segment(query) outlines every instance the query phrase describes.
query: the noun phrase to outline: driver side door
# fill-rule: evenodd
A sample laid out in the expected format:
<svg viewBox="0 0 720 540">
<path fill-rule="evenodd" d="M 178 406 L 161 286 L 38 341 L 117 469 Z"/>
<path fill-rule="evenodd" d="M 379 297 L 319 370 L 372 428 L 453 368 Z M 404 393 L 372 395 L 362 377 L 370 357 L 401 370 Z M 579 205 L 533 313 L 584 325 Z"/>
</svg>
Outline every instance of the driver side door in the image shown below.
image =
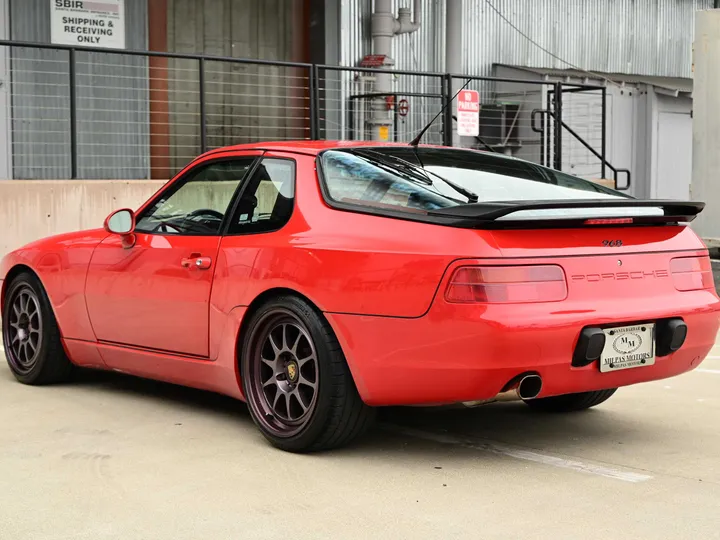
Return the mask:
<svg viewBox="0 0 720 540">
<path fill-rule="evenodd" d="M 86 303 L 97 341 L 107 344 L 206 358 L 209 354 L 209 305 L 212 283 L 221 236 L 233 201 L 260 153 L 235 155 L 231 158 L 202 162 L 189 170 L 160 193 L 136 216 L 135 243 L 131 248 L 123 248 L 120 236 L 111 234 L 94 251 L 89 267 L 86 284 Z"/>
</svg>

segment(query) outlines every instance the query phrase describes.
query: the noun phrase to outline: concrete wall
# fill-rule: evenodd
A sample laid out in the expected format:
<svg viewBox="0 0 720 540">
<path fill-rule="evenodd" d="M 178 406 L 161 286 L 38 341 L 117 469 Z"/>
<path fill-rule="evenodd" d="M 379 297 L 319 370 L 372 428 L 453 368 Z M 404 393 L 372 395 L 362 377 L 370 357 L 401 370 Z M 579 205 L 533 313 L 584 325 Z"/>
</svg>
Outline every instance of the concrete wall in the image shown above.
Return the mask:
<svg viewBox="0 0 720 540">
<path fill-rule="evenodd" d="M 64 181 L 0 181 L 0 256 L 29 242 L 55 234 L 102 227 L 106 216 L 114 210 L 125 207 L 136 209 L 164 185 L 163 181 L 140 180 L 136 181 L 100 181 L 68 180 Z M 196 182 L 189 184 L 172 199 L 172 204 L 177 208 L 182 209 L 202 207 L 224 212 L 237 187 L 237 181 L 221 182 Z M 259 211 L 272 211 L 279 187 L 270 182 L 262 182 L 256 193 Z"/>
<path fill-rule="evenodd" d="M 0 181 L 0 257 L 12 250 L 32 241 L 55 234 L 93 228 L 102 227 L 104 220 L 112 210 L 124 207 L 137 208 L 163 185 L 163 181 L 142 180 L 138 181 L 128 180 L 109 181 L 105 180 L 19 181 Z"/>
</svg>

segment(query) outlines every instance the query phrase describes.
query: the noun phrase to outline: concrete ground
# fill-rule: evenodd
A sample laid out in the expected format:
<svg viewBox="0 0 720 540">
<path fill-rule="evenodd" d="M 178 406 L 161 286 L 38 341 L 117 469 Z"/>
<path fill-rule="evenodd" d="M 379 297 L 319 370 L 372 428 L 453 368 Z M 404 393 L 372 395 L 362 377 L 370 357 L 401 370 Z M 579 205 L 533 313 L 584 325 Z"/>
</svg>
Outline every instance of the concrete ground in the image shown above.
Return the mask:
<svg viewBox="0 0 720 540">
<path fill-rule="evenodd" d="M 113 374 L 90 374 L 70 385 L 34 389 L 15 382 L 3 361 L 0 381 L 0 540 L 210 539 L 464 539 L 631 539 L 720 538 L 720 346 L 699 369 L 677 378 L 623 389 L 599 408 L 575 415 L 536 415 L 521 403 L 496 404 L 473 410 L 442 412 L 413 409 L 385 411 L 379 427 L 354 447 L 322 455 L 298 456 L 271 449 L 254 427 L 243 404 L 218 396 Z"/>
</svg>

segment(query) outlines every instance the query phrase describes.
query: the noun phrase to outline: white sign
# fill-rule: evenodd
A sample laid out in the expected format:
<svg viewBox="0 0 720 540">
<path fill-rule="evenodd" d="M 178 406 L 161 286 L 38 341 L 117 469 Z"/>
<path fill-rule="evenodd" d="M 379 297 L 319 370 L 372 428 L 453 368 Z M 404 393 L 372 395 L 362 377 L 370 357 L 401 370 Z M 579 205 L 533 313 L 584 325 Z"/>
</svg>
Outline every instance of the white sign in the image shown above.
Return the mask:
<svg viewBox="0 0 720 540">
<path fill-rule="evenodd" d="M 50 0 L 51 6 L 51 43 L 69 45 L 124 49 L 125 41 L 124 0 Z"/>
<path fill-rule="evenodd" d="M 462 90 L 459 94 L 457 100 L 457 133 L 461 136 L 479 136 L 479 113 L 480 109 L 479 98 L 479 93 L 474 90 Z"/>
</svg>

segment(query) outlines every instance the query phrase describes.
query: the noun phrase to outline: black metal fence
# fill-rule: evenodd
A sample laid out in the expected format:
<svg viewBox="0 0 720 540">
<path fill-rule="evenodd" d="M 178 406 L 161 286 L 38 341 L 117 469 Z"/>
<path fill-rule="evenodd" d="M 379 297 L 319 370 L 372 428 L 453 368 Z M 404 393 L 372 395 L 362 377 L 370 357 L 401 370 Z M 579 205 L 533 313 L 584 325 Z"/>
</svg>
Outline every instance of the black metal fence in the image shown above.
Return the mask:
<svg viewBox="0 0 720 540">
<path fill-rule="evenodd" d="M 388 127 L 383 140 L 408 142 L 445 107 L 423 138 L 423 142 L 488 149 L 520 157 L 586 177 L 605 178 L 606 169 L 612 171 L 615 182 L 624 172 L 629 186 L 629 171 L 615 168 L 606 161 L 606 91 L 603 87 L 540 81 L 271 61 L 203 55 L 63 46 L 0 40 L 10 65 L 11 101 L 9 115 L 13 177 L 27 179 L 102 178 L 123 179 L 168 178 L 198 154 L 221 146 L 262 141 L 308 139 L 365 140 L 373 136 L 368 128 L 372 115 L 386 115 Z M 454 138 L 454 95 L 461 86 L 480 92 L 479 136 Z M 391 77 L 391 92 L 378 94 L 374 82 L 378 75 Z"/>
</svg>

